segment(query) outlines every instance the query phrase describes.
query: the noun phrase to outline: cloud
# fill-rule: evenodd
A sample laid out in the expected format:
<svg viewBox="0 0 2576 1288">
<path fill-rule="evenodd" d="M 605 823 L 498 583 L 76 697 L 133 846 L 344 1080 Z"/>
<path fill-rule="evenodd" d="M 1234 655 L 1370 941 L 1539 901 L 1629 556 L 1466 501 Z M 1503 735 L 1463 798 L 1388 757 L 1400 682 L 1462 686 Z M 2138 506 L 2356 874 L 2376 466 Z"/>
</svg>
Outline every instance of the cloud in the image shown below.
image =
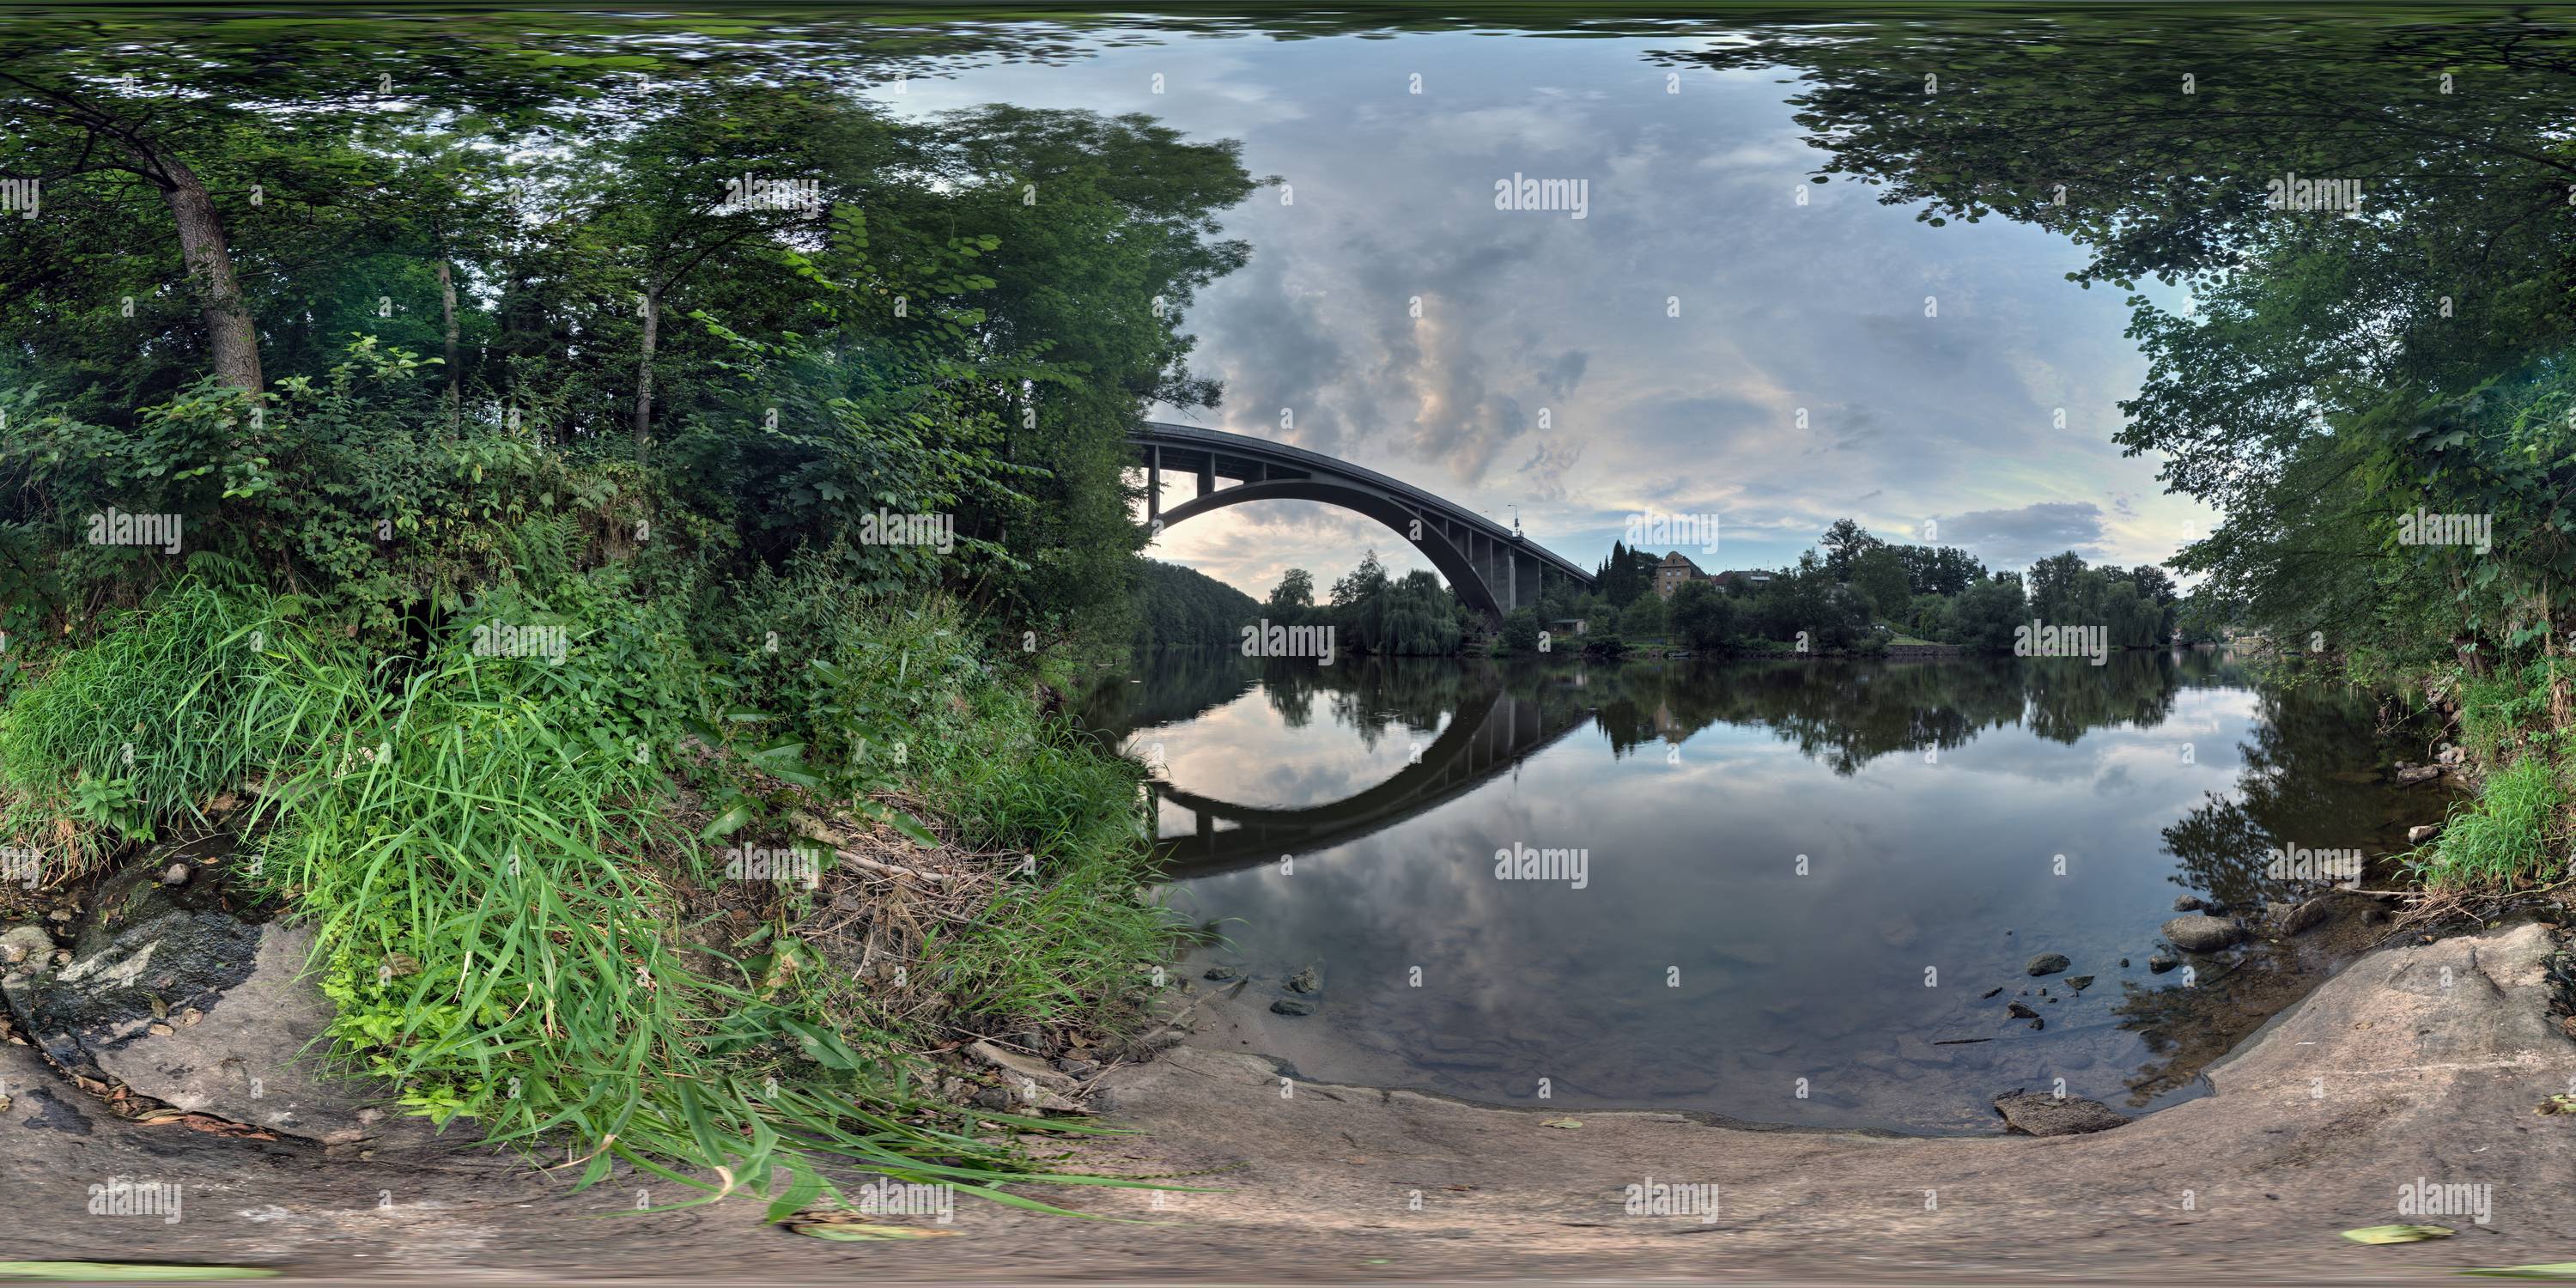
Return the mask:
<svg viewBox="0 0 2576 1288">
<path fill-rule="evenodd" d="M 2104 558 L 2104 518 L 2102 508 L 2090 502 L 2040 502 L 2013 509 L 1982 510 L 1939 518 L 1939 544 L 1962 547 L 1995 570 L 2019 570 L 2050 556 L 2071 550 L 2093 563 Z"/>
</svg>

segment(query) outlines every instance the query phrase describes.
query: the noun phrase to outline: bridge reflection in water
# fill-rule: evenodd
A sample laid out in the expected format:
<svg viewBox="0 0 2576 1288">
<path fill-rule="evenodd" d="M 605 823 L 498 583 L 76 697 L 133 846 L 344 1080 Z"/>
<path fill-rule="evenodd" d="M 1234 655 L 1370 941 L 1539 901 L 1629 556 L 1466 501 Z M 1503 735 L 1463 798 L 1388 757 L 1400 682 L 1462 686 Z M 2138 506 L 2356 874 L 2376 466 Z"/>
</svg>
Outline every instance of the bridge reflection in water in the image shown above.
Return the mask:
<svg viewBox="0 0 2576 1288">
<path fill-rule="evenodd" d="M 1271 808 L 1236 804 L 1182 789 L 1157 779 L 1148 784 L 1156 802 L 1175 805 L 1195 816 L 1191 831 L 1156 838 L 1168 877 L 1189 878 L 1239 869 L 1291 855 L 1325 850 L 1355 841 L 1457 799 L 1591 722 L 1592 714 L 1577 692 L 1539 693 L 1509 691 L 1497 683 L 1487 692 L 1462 694 L 1455 718 L 1395 774 L 1372 787 L 1336 801 L 1302 808 Z"/>
</svg>

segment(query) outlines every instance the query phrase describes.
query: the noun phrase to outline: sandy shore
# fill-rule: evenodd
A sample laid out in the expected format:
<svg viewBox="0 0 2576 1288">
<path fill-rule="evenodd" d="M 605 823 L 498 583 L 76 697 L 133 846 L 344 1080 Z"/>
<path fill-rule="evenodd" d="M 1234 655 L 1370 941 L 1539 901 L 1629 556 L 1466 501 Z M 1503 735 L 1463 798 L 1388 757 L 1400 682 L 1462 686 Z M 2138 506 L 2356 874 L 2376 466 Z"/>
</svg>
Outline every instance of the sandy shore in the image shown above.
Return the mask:
<svg viewBox="0 0 2576 1288">
<path fill-rule="evenodd" d="M 1177 1174 L 1187 1194 L 1078 1189 L 1050 1196 L 1116 1221 L 1067 1221 L 968 1202 L 945 1237 L 899 1243 L 831 1245 L 762 1226 L 751 1202 L 646 1218 L 588 1219 L 633 1207 L 632 1178 L 570 1196 L 560 1180 L 398 1130 L 361 1148 L 241 1141 L 115 1119 L 58 1081 L 25 1047 L 1 1046 L 0 1181 L 14 1202 L 3 1258 L 156 1260 L 275 1266 L 299 1278 L 749 1282 L 884 1280 L 1249 1282 L 1571 1278 L 1754 1282 L 2226 1280 L 2343 1283 L 2576 1258 L 2567 1201 L 2576 1172 L 2576 1119 L 2534 1113 L 2551 1094 L 2576 1090 L 2576 1049 L 2548 1014 L 2550 929 L 2526 925 L 2364 956 L 2208 1072 L 2215 1093 L 2103 1133 L 2063 1137 L 1928 1138 L 1739 1128 L 1661 1112 L 1531 1113 L 1404 1092 L 1289 1082 L 1270 1059 L 1240 1049 L 1220 1008 L 1189 1045 L 1111 1075 L 1116 1121 L 1137 1135 L 1069 1145 L 1075 1164 L 1130 1174 Z M 87 1187 L 121 1175 L 186 1185 L 184 1220 L 89 1215 Z M 1716 1215 L 1632 1215 L 1626 1187 L 1655 1182 L 1716 1200 Z M 2446 1240 L 2368 1248 L 2337 1237 L 2346 1228 L 2412 1220 L 2458 1230 Z M 2444 1201 L 2479 1202 L 2487 1218 L 2405 1213 L 2409 1185 L 2430 1182 Z"/>
</svg>

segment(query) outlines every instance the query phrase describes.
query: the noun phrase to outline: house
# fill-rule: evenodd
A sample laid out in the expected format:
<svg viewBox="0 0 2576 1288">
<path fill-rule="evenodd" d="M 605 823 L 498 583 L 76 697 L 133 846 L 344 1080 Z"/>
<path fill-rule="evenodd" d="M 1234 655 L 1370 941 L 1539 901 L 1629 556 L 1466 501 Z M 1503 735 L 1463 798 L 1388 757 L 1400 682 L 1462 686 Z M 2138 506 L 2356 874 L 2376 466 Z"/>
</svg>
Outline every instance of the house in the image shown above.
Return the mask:
<svg viewBox="0 0 2576 1288">
<path fill-rule="evenodd" d="M 1581 637 L 1588 633 L 1588 619 L 1572 617 L 1565 617 L 1549 620 L 1546 628 L 1552 637 L 1567 636 Z"/>
<path fill-rule="evenodd" d="M 1654 570 L 1653 589 L 1660 599 L 1669 600 L 1680 587 L 1688 582 L 1709 580 L 1708 576 L 1687 556 L 1677 551 L 1667 554 Z"/>
<path fill-rule="evenodd" d="M 1710 579 L 1720 589 L 1731 593 L 1740 590 L 1757 590 L 1769 584 L 1777 574 L 1763 570 L 1730 570 L 1713 575 Z"/>
</svg>

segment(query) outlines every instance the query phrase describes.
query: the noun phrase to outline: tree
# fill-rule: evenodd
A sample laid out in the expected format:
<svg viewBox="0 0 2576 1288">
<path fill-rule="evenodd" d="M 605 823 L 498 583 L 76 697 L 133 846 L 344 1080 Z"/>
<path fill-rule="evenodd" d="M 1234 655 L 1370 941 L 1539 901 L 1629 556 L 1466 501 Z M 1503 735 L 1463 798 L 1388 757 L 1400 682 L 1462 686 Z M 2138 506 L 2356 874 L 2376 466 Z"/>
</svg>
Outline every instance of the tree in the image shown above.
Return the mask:
<svg viewBox="0 0 2576 1288">
<path fill-rule="evenodd" d="M 1523 654 L 1536 652 L 1541 630 L 1535 611 L 1524 608 L 1505 614 L 1497 641 L 1501 651 L 1514 654 Z"/>
<path fill-rule="evenodd" d="M 2021 580 L 2007 573 L 1975 582 L 1953 602 L 1947 641 L 1967 650 L 1979 652 L 2010 652 L 2013 646 L 2016 628 L 2027 626 L 2027 605 Z"/>
<path fill-rule="evenodd" d="M 1633 639 L 1663 635 L 1667 628 L 1666 602 L 1656 594 L 1648 593 L 1639 596 L 1619 615 L 1618 628 L 1623 637 Z"/>
<path fill-rule="evenodd" d="M 1722 645 L 1733 635 L 1735 606 L 1724 593 L 1708 582 L 1691 581 L 1678 588 L 1668 604 L 1670 627 L 1695 648 L 1712 648 Z"/>
<path fill-rule="evenodd" d="M 2071 550 L 2039 561 L 2030 568 L 2028 578 L 2028 608 L 2042 621 L 2054 624 L 2072 624 L 2092 620 L 2084 615 L 2079 593 L 2078 579 L 2086 570 L 2086 563 Z"/>
<path fill-rule="evenodd" d="M 1272 611 L 1285 617 L 1293 617 L 1313 608 L 1313 576 L 1305 569 L 1292 567 L 1285 572 L 1277 586 L 1271 591 L 1266 602 Z"/>
<path fill-rule="evenodd" d="M 2114 437 L 2129 453 L 2159 453 L 2168 486 L 2221 510 L 2227 521 L 2170 563 L 2257 624 L 2419 661 L 2556 649 L 2576 572 L 2576 468 L 2562 464 L 2576 382 L 2563 360 L 2576 335 L 2565 293 L 2564 210 L 2576 163 L 2564 142 L 2576 124 L 2576 42 L 2561 25 L 2526 21 L 2316 28 L 2287 43 L 2245 30 L 2172 27 L 2126 14 L 2040 20 L 2001 15 L 1927 31 L 1908 24 L 1857 24 L 1833 33 L 1783 29 L 1727 47 L 1661 56 L 1719 68 L 1796 69 L 1798 121 L 1831 157 L 1816 181 L 1850 174 L 1933 225 L 1997 214 L 2071 236 L 2092 255 L 2074 279 L 2130 292 L 2132 327 L 2150 366 Z M 2486 549 L 2410 540 L 2400 518 L 2420 513 L 2489 516 L 2502 539 Z M 2063 578 L 2033 576 L 2032 608 L 2050 612 Z M 1938 67 L 1941 93 L 1925 93 L 1915 70 Z M 2136 289 L 2149 276 L 2183 288 L 2152 296 Z M 2159 301 L 2188 297 L 2188 314 Z"/>
<path fill-rule="evenodd" d="M 1903 560 L 1895 549 L 1880 545 L 1868 548 L 1852 562 L 1848 579 L 1852 588 L 1866 598 L 1879 618 L 1900 621 L 1911 607 L 1911 588 Z"/>
<path fill-rule="evenodd" d="M 1835 521 L 1823 535 L 1821 543 L 1825 552 L 1825 566 L 1836 582 L 1847 582 L 1852 578 L 1856 564 L 1867 553 L 1884 548 L 1885 543 L 1870 534 L 1852 519 L 1844 518 Z"/>
</svg>

